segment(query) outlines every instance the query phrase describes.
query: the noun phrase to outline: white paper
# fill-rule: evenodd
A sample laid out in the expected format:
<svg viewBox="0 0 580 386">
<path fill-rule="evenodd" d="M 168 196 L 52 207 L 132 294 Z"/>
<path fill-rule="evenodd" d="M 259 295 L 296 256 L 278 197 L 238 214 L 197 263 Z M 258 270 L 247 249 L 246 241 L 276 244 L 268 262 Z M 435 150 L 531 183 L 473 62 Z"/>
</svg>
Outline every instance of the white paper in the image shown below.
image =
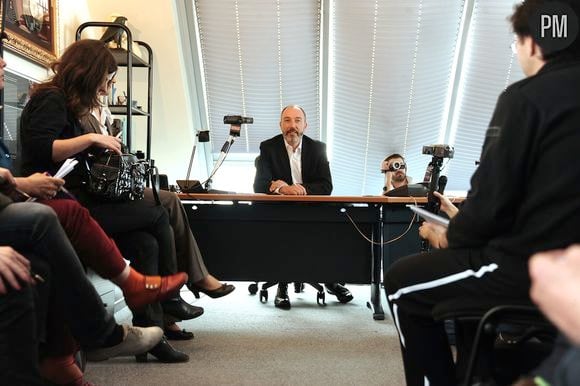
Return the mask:
<svg viewBox="0 0 580 386">
<path fill-rule="evenodd" d="M 444 226 L 446 228 L 447 228 L 449 223 L 449 219 L 443 217 L 432 213 L 420 207 L 413 205 L 407 205 L 410 209 L 428 222 L 429 222 Z"/>
</svg>

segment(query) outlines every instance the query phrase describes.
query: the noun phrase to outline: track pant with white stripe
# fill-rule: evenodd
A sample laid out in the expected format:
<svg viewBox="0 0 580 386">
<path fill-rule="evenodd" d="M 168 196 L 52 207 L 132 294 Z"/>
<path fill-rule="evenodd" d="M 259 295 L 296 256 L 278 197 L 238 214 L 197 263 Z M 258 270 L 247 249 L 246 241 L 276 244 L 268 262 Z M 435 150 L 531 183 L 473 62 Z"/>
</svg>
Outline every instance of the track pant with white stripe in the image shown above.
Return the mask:
<svg viewBox="0 0 580 386">
<path fill-rule="evenodd" d="M 384 280 L 386 294 L 395 324 L 399 333 L 407 385 L 451 386 L 457 383 L 453 361 L 446 333 L 442 322 L 436 322 L 432 316 L 432 310 L 436 304 L 458 298 L 473 298 L 475 303 L 479 298 L 498 299 L 498 305 L 505 299 L 527 299 L 530 282 L 527 272 L 527 262 L 523 259 L 509 258 L 497 259 L 479 249 L 443 249 L 401 258 L 385 270 Z"/>
</svg>

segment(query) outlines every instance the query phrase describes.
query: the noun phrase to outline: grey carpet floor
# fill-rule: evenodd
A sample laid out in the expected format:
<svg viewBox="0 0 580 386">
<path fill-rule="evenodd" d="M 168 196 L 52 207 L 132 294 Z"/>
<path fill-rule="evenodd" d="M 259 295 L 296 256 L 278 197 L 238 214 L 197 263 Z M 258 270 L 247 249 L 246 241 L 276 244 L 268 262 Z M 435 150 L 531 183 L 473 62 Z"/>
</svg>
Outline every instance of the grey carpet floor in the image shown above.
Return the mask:
<svg viewBox="0 0 580 386">
<path fill-rule="evenodd" d="M 383 304 L 387 315 L 385 321 L 375 321 L 366 305 L 370 292 L 369 286 L 348 285 L 356 299 L 347 304 L 339 304 L 334 297 L 327 294 L 327 304 L 324 308 L 316 305 L 316 291 L 308 286 L 302 294 L 290 293 L 292 309 L 287 311 L 274 308 L 275 286 L 269 290 L 269 302 L 262 304 L 257 295 L 248 295 L 247 283 L 237 282 L 235 293 L 220 299 L 212 299 L 204 295 L 198 301 L 188 292 L 182 292 L 182 296 L 191 303 L 205 308 L 204 315 L 196 319 L 180 323 L 181 327 L 195 332 L 195 339 L 190 341 L 173 342 L 174 346 L 190 355 L 190 362 L 178 364 L 161 364 L 151 357 L 149 363 L 136 363 L 134 358 L 117 358 L 97 363 L 88 363 L 85 379 L 100 385 L 348 385 L 405 385 L 397 334 L 383 299 Z M 131 321 L 126 315 L 123 322 Z"/>
</svg>

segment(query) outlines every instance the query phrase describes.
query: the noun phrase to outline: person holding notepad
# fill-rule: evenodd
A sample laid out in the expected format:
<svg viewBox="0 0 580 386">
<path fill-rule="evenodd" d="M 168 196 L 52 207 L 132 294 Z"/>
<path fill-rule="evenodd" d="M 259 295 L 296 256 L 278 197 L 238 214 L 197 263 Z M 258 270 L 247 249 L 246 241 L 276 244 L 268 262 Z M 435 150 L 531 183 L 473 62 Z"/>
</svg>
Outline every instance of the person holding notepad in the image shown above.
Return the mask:
<svg viewBox="0 0 580 386">
<path fill-rule="evenodd" d="M 493 114 L 482 150 L 481 161 L 471 180 L 471 187 L 461 209 L 451 220 L 447 229 L 436 229 L 429 225 L 422 231 L 438 242 L 432 245 L 443 247 L 430 252 L 401 258 L 384 270 L 385 291 L 399 335 L 407 385 L 456 385 L 457 381 L 453 359 L 443 324 L 433 319 L 432 310 L 438 304 L 455 299 L 478 301 L 483 298 L 499 305 L 514 301 L 531 304 L 528 260 L 533 253 L 561 248 L 580 242 L 580 199 L 580 168 L 575 167 L 578 153 L 574 150 L 580 147 L 580 40 L 574 33 L 555 41 L 539 36 L 542 8 L 553 3 L 546 0 L 527 0 L 517 4 L 510 20 L 515 35 L 513 50 L 527 78 L 513 84 L 501 93 Z M 576 0 L 560 0 L 561 12 L 571 20 L 578 20 L 580 6 Z M 551 176 L 550 183 L 546 183 L 546 176 Z"/>
</svg>

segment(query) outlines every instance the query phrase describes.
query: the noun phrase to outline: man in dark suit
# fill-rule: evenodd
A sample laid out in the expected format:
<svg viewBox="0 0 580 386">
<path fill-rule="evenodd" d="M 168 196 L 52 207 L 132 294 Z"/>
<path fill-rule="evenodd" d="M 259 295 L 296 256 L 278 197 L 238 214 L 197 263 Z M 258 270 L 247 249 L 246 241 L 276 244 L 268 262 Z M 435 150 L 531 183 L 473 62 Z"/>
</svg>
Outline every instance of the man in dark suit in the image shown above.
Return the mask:
<svg viewBox="0 0 580 386">
<path fill-rule="evenodd" d="M 288 105 L 281 111 L 280 129 L 283 133 L 261 143 L 260 148 L 260 155 L 256 164 L 256 174 L 254 182 L 254 192 L 287 195 L 330 195 L 332 190 L 332 180 L 324 143 L 311 139 L 303 134 L 307 126 L 306 115 L 302 107 L 295 105 Z M 336 296 L 341 303 L 346 303 L 354 298 L 348 289 L 339 283 L 326 283 L 325 285 L 328 293 Z M 291 306 L 287 291 L 287 283 L 279 283 L 277 294 L 275 300 L 275 306 L 287 309 Z"/>
</svg>

